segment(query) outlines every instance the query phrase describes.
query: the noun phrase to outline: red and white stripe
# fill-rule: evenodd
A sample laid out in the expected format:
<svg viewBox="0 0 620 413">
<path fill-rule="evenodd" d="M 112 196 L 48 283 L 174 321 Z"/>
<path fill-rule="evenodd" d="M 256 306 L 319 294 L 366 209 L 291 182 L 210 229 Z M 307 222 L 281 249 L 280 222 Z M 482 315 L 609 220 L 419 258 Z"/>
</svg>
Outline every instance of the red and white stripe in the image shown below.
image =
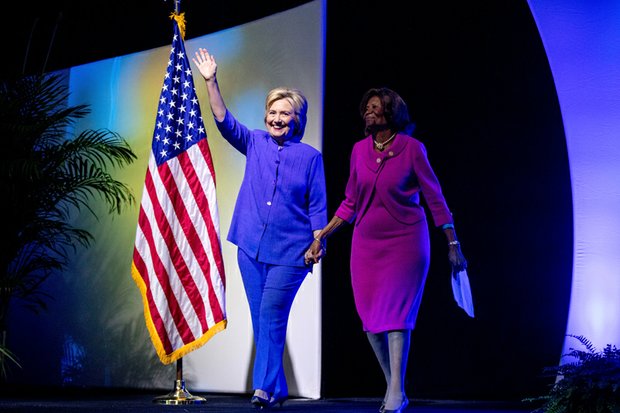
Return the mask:
<svg viewBox="0 0 620 413">
<path fill-rule="evenodd" d="M 143 294 L 146 321 L 157 352 L 163 363 L 168 364 L 199 347 L 215 334 L 226 327 L 225 300 L 225 278 L 219 234 L 219 224 L 214 173 L 207 139 L 205 138 L 177 156 L 158 166 L 151 153 L 141 204 L 134 250 L 133 275 Z"/>
</svg>

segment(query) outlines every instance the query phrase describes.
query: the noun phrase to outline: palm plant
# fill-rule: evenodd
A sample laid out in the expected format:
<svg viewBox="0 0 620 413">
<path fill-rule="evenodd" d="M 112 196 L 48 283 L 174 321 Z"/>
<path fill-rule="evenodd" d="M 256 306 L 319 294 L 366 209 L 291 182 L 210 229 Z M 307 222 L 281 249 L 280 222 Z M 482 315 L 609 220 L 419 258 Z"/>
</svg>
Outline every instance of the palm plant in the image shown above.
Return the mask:
<svg viewBox="0 0 620 413">
<path fill-rule="evenodd" d="M 108 173 L 109 168 L 122 167 L 133 162 L 136 156 L 126 141 L 117 133 L 107 130 L 86 130 L 75 136 L 70 132 L 77 121 L 90 113 L 88 105 L 68 106 L 69 90 L 61 76 L 57 74 L 24 77 L 14 81 L 5 81 L 0 84 L 0 138 L 4 148 L 0 153 L 0 192 L 4 198 L 5 210 L 2 248 L 0 252 L 0 335 L 5 336 L 9 308 L 12 300 L 18 299 L 35 311 L 45 310 L 47 297 L 40 287 L 48 278 L 66 268 L 70 252 L 79 247 L 89 247 L 93 236 L 86 230 L 72 226 L 70 221 L 72 214 L 85 210 L 97 217 L 96 209 L 88 204 L 97 198 L 107 205 L 108 213 L 120 213 L 125 205 L 136 203 L 131 189 Z M 6 357 L 15 362 L 3 338 L 0 344 L 0 368 L 4 371 Z"/>
</svg>

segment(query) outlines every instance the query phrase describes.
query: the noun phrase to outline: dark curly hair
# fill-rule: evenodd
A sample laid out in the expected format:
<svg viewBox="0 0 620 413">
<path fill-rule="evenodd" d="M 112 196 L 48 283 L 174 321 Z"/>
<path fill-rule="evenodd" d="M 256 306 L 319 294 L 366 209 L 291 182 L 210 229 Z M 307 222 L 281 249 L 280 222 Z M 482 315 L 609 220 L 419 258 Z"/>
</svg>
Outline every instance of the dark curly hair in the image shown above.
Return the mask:
<svg viewBox="0 0 620 413">
<path fill-rule="evenodd" d="M 371 98 L 376 96 L 381 100 L 386 120 L 389 128 L 396 132 L 405 132 L 412 135 L 413 129 L 413 124 L 411 123 L 407 105 L 397 92 L 385 87 L 379 88 L 371 88 L 364 94 L 359 107 L 360 114 L 363 118 L 366 111 L 366 107 L 368 102 Z M 370 130 L 364 130 L 368 134 Z"/>
</svg>

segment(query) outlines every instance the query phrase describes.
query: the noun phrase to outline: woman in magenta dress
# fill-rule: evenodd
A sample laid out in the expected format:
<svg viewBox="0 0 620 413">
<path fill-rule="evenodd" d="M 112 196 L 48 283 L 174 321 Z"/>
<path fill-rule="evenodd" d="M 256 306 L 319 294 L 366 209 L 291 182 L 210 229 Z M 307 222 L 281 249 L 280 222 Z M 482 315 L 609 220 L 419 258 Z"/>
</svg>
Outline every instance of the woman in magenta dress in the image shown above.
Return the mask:
<svg viewBox="0 0 620 413">
<path fill-rule="evenodd" d="M 425 212 L 420 203 L 420 194 L 424 197 L 435 226 L 443 229 L 447 239 L 449 259 L 454 271 L 464 270 L 467 264 L 456 236 L 452 215 L 443 196 L 440 185 L 429 163 L 424 146 L 406 131 L 411 127 L 407 105 L 395 91 L 385 88 L 367 90 L 360 104 L 360 113 L 364 119 L 366 137 L 355 144 L 351 155 L 350 173 L 345 192 L 345 197 L 329 224 L 319 232 L 305 256 L 307 262 L 318 262 L 324 253 L 324 240 L 345 223 L 354 223 L 350 262 L 352 286 L 356 308 L 375 354 L 386 378 L 387 390 L 380 411 L 385 413 L 400 412 L 409 403 L 403 388 L 410 342 L 410 334 L 415 324 L 429 267 L 430 253 L 429 231 Z"/>
</svg>

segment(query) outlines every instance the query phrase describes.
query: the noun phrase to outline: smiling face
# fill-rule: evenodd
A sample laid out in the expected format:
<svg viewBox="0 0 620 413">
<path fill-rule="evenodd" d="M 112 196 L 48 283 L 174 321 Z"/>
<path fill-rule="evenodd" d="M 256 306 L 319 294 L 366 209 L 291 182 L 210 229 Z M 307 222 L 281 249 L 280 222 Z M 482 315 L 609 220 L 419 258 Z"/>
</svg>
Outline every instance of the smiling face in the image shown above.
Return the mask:
<svg viewBox="0 0 620 413">
<path fill-rule="evenodd" d="M 363 117 L 366 125 L 366 130 L 379 129 L 378 127 L 385 126 L 387 123 L 383 106 L 381 99 L 377 96 L 372 96 L 368 101 L 366 105 L 365 110 Z"/>
<path fill-rule="evenodd" d="M 292 104 L 286 99 L 280 99 L 273 102 L 266 114 L 265 123 L 268 133 L 276 140 L 281 143 L 285 140 L 289 139 L 293 136 L 295 128 L 295 113 Z"/>
</svg>

